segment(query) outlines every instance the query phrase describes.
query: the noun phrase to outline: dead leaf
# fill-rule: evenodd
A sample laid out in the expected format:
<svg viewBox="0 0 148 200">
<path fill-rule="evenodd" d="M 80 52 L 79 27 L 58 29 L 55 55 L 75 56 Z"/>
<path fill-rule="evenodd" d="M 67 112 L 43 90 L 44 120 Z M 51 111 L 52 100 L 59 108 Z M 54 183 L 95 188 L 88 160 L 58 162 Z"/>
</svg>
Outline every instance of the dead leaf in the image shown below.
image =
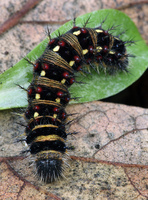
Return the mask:
<svg viewBox="0 0 148 200">
<path fill-rule="evenodd" d="M 24 129 L 14 122 L 17 121 L 15 116 L 8 111 L 0 112 L 0 158 L 0 175 L 1 179 L 0 184 L 0 199 L 63 199 L 67 199 L 112 200 L 135 200 L 133 199 L 142 200 L 148 198 L 148 134 L 147 130 L 148 126 L 148 110 L 140 108 L 121 105 L 109 104 L 98 102 L 94 102 L 85 104 L 69 106 L 67 110 L 70 113 L 79 113 L 76 120 L 70 126 L 70 130 L 78 131 L 78 135 L 69 136 L 67 143 L 75 147 L 75 151 L 69 152 L 72 159 L 70 161 L 70 168 L 65 175 L 66 179 L 61 180 L 54 183 L 46 185 L 40 182 L 35 175 L 35 170 L 30 164 L 29 158 L 23 159 L 19 157 L 21 149 L 23 151 L 23 144 L 14 142 L 18 135 L 22 134 Z M 45 37 L 45 30 L 47 26 L 43 24 L 22 23 L 16 26 L 6 33 L 0 38 L 1 48 L 0 61 L 1 59 L 1 71 L 9 68 L 23 57 Z M 131 3 L 131 1 L 99 1 L 94 0 L 90 1 L 77 1 L 76 5 L 73 1 L 51 1 L 45 0 L 28 14 L 23 20 L 27 21 L 41 21 L 45 20 L 50 21 L 65 21 L 73 18 L 74 12 L 78 10 L 77 16 L 82 14 L 103 8 L 113 8 Z M 142 4 L 137 6 L 133 6 L 122 10 L 130 16 L 134 21 L 145 39 L 148 39 L 147 32 L 147 4 Z M 18 10 L 21 6 L 22 1 L 15 1 L 15 5 L 12 0 L 6 1 L 1 0 L 1 23 L 3 23 L 10 15 Z M 52 31 L 58 28 L 57 24 L 52 26 Z"/>
<path fill-rule="evenodd" d="M 43 199 L 47 196 L 54 199 L 59 198 L 72 199 L 76 199 L 75 197 L 82 199 L 137 199 L 148 198 L 148 170 L 147 157 L 148 153 L 147 144 L 148 140 L 147 127 L 147 110 L 145 109 L 117 104 L 97 102 L 93 102 L 91 103 L 81 104 L 68 106 L 67 111 L 69 113 L 79 113 L 76 117 L 76 121 L 72 122 L 69 131 L 78 131 L 79 133 L 73 136 L 68 136 L 68 140 L 67 143 L 75 147 L 75 150 L 69 152 L 72 159 L 70 162 L 70 168 L 65 175 L 66 178 L 51 184 L 44 184 L 39 181 L 35 175 L 35 170 L 31 165 L 29 158 L 24 159 L 17 157 L 6 158 L 1 159 L 2 163 L 2 176 L 4 180 L 2 185 L 4 193 L 7 197 L 11 189 L 11 194 L 21 197 L 28 194 L 27 199 L 31 197 L 31 194 L 38 195 L 34 197 L 39 199 L 41 194 L 42 194 L 41 198 Z M 13 185 L 17 185 L 18 193 L 13 191 Z M 10 186 L 9 190 L 7 190 L 6 184 Z M 50 195 L 55 195 L 57 196 L 50 197 Z"/>
</svg>

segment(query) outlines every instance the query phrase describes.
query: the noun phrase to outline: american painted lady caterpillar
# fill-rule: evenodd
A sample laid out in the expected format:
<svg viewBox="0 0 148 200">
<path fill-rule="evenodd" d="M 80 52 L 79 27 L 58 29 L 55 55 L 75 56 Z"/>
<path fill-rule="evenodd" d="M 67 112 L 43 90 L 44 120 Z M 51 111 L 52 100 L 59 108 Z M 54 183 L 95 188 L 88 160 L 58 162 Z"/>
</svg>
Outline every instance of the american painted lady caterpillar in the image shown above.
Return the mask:
<svg viewBox="0 0 148 200">
<path fill-rule="evenodd" d="M 38 175 L 44 182 L 49 183 L 55 180 L 59 177 L 61 177 L 65 167 L 66 161 L 66 151 L 70 148 L 66 146 L 65 142 L 67 138 L 67 134 L 65 131 L 65 127 L 67 116 L 65 109 L 66 106 L 71 99 L 68 89 L 75 81 L 75 72 L 79 71 L 84 72 L 83 67 L 84 65 L 88 65 L 92 67 L 92 63 L 97 63 L 99 68 L 102 68 L 112 74 L 118 71 L 127 71 L 129 53 L 127 55 L 125 44 L 130 44 L 134 42 L 130 41 L 123 42 L 118 36 L 116 37 L 110 34 L 109 31 L 114 29 L 114 27 L 108 30 L 103 30 L 102 25 L 96 28 L 86 28 L 86 24 L 84 27 L 77 27 L 74 19 L 74 24 L 73 28 L 64 34 L 50 40 L 44 52 L 33 65 L 34 69 L 33 79 L 32 82 L 28 88 L 28 99 L 29 105 L 25 113 L 25 117 L 27 120 L 28 124 L 25 131 L 26 135 L 26 141 L 29 146 L 30 152 L 31 154 L 36 156 L 36 162 L 35 160 Z"/>
</svg>

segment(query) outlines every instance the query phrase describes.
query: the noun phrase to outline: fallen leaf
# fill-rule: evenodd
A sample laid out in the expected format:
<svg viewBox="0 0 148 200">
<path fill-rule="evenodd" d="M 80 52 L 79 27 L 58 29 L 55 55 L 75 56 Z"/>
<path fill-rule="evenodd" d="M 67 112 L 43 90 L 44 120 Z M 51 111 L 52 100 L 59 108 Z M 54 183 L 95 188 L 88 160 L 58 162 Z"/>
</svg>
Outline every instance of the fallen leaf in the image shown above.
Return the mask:
<svg viewBox="0 0 148 200">
<path fill-rule="evenodd" d="M 67 144 L 75 147 L 74 151 L 68 151 L 71 158 L 69 161 L 70 167 L 65 174 L 66 179 L 62 179 L 51 184 L 44 184 L 37 179 L 35 168 L 32 165 L 32 161 L 31 157 L 24 158 L 16 156 L 5 158 L 1 158 L 2 175 L 3 179 L 3 194 L 9 195 L 9 191 L 11 190 L 11 195 L 22 197 L 24 196 L 30 199 L 32 194 L 37 195 L 35 198 L 45 199 L 45 197 L 56 199 L 60 198 L 71 199 L 134 199 L 134 198 L 139 200 L 148 198 L 148 165 L 147 160 L 148 150 L 147 145 L 148 139 L 147 122 L 148 110 L 141 108 L 109 103 L 96 102 L 67 106 L 67 113 L 79 113 L 73 116 L 75 120 L 69 125 L 69 132 L 77 131 L 79 132 L 75 135 L 68 136 Z M 13 185 L 18 185 L 18 190 L 13 192 Z M 9 144 L 10 149 L 12 149 L 10 143 Z M 17 150 L 17 145 L 14 151 Z M 11 187 L 8 189 L 8 185 Z"/>
</svg>

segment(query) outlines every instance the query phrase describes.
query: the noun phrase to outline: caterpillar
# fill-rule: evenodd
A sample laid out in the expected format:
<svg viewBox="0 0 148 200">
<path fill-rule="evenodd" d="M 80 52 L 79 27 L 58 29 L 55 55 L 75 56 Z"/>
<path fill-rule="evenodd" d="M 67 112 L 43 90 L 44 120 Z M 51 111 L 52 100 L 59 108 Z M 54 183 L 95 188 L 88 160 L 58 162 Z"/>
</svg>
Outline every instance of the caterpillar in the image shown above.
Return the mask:
<svg viewBox="0 0 148 200">
<path fill-rule="evenodd" d="M 31 83 L 27 90 L 28 98 L 28 106 L 25 112 L 25 117 L 27 121 L 27 125 L 25 131 L 27 144 L 28 144 L 30 153 L 36 157 L 35 162 L 38 176 L 40 177 L 43 182 L 50 183 L 63 176 L 63 173 L 67 164 L 67 150 L 71 148 L 66 145 L 67 133 L 65 128 L 67 121 L 68 115 L 65 110 L 65 108 L 71 99 L 72 99 L 68 89 L 72 84 L 76 82 L 76 72 L 85 73 L 84 66 L 86 66 L 94 68 L 93 63 L 97 63 L 98 68 L 94 69 L 102 68 L 111 74 L 117 71 L 127 71 L 128 59 L 129 55 L 126 50 L 126 44 L 131 44 L 133 41 L 122 41 L 119 36 L 114 36 L 109 33 L 114 27 L 105 31 L 102 27 L 102 22 L 99 27 L 91 28 L 86 27 L 87 23 L 82 27 L 77 27 L 74 19 L 74 25 L 72 29 L 63 34 L 51 39 L 49 34 L 50 39 L 43 54 L 33 64 L 33 78 Z"/>
</svg>

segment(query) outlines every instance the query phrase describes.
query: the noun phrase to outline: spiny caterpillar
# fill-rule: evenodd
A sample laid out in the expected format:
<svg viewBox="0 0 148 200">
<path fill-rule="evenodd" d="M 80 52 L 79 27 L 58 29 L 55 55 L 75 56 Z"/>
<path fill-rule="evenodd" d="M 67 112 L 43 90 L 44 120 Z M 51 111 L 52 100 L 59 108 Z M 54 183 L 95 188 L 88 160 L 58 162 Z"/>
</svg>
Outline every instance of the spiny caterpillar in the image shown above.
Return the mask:
<svg viewBox="0 0 148 200">
<path fill-rule="evenodd" d="M 66 151 L 71 148 L 66 146 L 65 142 L 69 133 L 66 133 L 65 128 L 67 121 L 67 113 L 64 111 L 66 106 L 71 99 L 68 89 L 76 80 L 75 73 L 80 71 L 85 74 L 84 67 L 86 65 L 94 68 L 92 63 L 97 63 L 99 68 L 102 68 L 111 74 L 117 71 L 127 71 L 128 61 L 129 54 L 127 54 L 125 45 L 133 43 L 132 41 L 122 41 L 117 35 L 116 37 L 108 32 L 116 27 L 106 30 L 101 27 L 104 20 L 98 28 L 86 28 L 87 23 L 82 28 L 75 25 L 75 19 L 73 28 L 64 34 L 52 39 L 50 38 L 49 42 L 43 54 L 37 59 L 35 63 L 32 63 L 34 67 L 33 79 L 27 90 L 28 94 L 28 100 L 29 104 L 26 110 L 25 115 L 28 124 L 25 131 L 26 135 L 26 141 L 30 149 L 30 153 L 36 157 L 35 163 L 36 165 L 37 173 L 43 182 L 50 183 L 62 176 L 66 163 Z"/>
</svg>

